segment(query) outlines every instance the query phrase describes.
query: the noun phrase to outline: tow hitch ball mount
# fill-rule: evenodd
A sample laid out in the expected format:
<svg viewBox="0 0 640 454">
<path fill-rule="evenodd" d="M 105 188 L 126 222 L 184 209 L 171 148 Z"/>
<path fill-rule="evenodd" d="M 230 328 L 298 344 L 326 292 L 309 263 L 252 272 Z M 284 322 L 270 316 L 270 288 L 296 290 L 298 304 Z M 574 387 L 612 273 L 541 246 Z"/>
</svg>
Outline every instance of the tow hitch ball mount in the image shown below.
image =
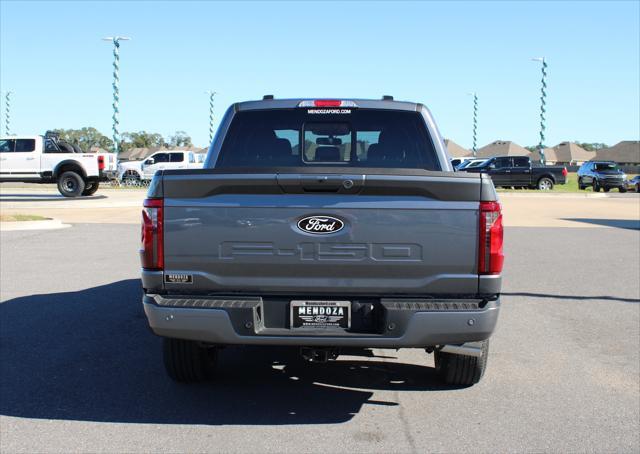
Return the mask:
<svg viewBox="0 0 640 454">
<path fill-rule="evenodd" d="M 313 347 L 301 347 L 300 352 L 304 359 L 310 362 L 320 363 L 324 363 L 330 360 L 335 360 L 339 355 L 339 349 L 334 347 L 315 348 Z"/>
</svg>

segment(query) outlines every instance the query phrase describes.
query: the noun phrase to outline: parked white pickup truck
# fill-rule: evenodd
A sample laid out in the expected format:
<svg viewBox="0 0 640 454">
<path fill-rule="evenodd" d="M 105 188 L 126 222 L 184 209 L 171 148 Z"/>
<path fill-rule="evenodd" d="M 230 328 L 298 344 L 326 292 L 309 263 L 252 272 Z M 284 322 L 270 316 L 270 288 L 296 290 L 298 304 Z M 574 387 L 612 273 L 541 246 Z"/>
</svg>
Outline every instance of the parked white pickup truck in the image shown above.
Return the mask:
<svg viewBox="0 0 640 454">
<path fill-rule="evenodd" d="M 0 137 L 0 182 L 57 183 L 58 189 L 63 196 L 68 197 L 88 196 L 93 194 L 97 191 L 100 182 L 115 178 L 117 167 L 117 159 L 114 153 L 84 153 L 70 152 L 71 147 L 59 146 L 56 135 L 36 136 L 8 136 Z"/>
<path fill-rule="evenodd" d="M 186 169 L 199 169 L 203 167 L 204 159 L 200 159 L 198 159 L 198 154 L 192 151 L 176 150 L 167 150 L 154 153 L 143 161 L 141 168 L 144 180 L 151 180 L 156 172 L 156 171 L 161 170 Z M 199 155 L 202 158 L 206 157 L 203 153 Z"/>
<path fill-rule="evenodd" d="M 124 183 L 136 183 L 151 180 L 156 171 L 160 170 L 181 169 L 197 169 L 202 168 L 206 154 L 187 150 L 168 150 L 159 151 L 151 155 L 142 161 L 123 161 L 119 162 L 117 179 Z"/>
</svg>

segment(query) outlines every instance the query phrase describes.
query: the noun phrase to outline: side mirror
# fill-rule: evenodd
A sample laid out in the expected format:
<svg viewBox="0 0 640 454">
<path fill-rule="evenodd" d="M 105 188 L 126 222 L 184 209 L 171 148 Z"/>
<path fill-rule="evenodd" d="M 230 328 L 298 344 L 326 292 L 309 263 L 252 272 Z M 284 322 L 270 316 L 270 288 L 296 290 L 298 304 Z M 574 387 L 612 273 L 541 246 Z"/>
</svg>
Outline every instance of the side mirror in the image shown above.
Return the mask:
<svg viewBox="0 0 640 454">
<path fill-rule="evenodd" d="M 151 165 L 155 163 L 153 162 L 155 162 L 153 158 L 150 158 L 145 161 L 144 162 L 145 165 Z"/>
<path fill-rule="evenodd" d="M 495 164 L 493 163 L 491 163 L 487 168 L 488 170 L 492 170 L 496 168 Z"/>
</svg>

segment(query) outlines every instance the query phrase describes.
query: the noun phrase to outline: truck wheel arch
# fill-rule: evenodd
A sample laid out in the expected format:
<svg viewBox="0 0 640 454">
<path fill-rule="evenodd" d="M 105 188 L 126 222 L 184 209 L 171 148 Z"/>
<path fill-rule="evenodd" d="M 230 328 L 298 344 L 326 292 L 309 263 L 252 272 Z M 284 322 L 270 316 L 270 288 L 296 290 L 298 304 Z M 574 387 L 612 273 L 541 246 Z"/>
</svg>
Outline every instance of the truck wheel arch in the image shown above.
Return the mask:
<svg viewBox="0 0 640 454">
<path fill-rule="evenodd" d="M 142 179 L 142 174 L 135 169 L 128 169 L 122 173 L 122 179 L 124 179 L 128 177 L 131 178 L 135 178 Z"/>
<path fill-rule="evenodd" d="M 551 177 L 547 176 L 541 176 L 537 181 L 536 185 L 536 189 L 541 190 L 550 190 L 554 188 L 555 183 Z"/>
<path fill-rule="evenodd" d="M 539 175 L 536 181 L 536 187 L 537 185 L 541 179 L 546 178 L 550 179 L 554 184 L 556 184 L 556 180 L 553 174 L 551 173 L 546 173 Z"/>
<path fill-rule="evenodd" d="M 53 171 L 53 180 L 57 179 L 60 175 L 66 171 L 72 171 L 78 173 L 82 178 L 86 180 L 87 176 L 85 171 L 81 164 L 77 161 L 71 160 L 60 161 Z"/>
</svg>

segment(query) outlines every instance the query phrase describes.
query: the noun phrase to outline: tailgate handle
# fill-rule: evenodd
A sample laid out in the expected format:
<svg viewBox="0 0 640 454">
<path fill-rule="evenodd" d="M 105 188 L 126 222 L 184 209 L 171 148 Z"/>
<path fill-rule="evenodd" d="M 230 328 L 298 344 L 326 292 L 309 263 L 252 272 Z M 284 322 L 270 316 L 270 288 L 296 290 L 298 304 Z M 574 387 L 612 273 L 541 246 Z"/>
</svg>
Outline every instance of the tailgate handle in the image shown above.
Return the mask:
<svg viewBox="0 0 640 454">
<path fill-rule="evenodd" d="M 353 188 L 353 184 L 352 180 L 348 179 L 337 178 L 332 176 L 322 175 L 316 176 L 300 177 L 300 182 L 302 189 L 306 192 L 338 192 L 343 186 L 344 183 L 349 189 Z"/>
<path fill-rule="evenodd" d="M 301 175 L 279 175 L 277 177 L 278 183 L 286 192 L 293 193 L 355 193 L 359 191 L 364 184 L 364 175 L 335 175 L 331 174 Z"/>
</svg>

